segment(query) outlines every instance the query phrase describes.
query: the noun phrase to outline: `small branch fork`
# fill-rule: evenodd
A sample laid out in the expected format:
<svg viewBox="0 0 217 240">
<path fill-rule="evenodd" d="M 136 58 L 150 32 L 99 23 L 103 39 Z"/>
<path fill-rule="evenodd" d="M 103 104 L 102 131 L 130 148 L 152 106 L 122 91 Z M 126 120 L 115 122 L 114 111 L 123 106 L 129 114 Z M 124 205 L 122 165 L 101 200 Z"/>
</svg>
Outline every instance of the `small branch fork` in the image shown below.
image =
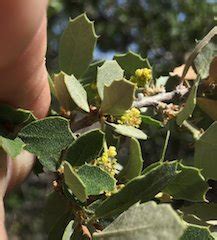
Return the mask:
<svg viewBox="0 0 217 240">
<path fill-rule="evenodd" d="M 160 93 L 156 95 L 152 96 L 145 96 L 141 93 L 138 94 L 138 96 L 137 100 L 134 101 L 133 106 L 134 107 L 139 108 L 153 106 L 157 105 L 161 102 L 166 102 L 170 101 L 175 97 L 183 97 L 189 90 L 189 88 L 188 88 L 182 84 L 181 84 L 177 86 L 176 89 L 170 92 Z"/>
<path fill-rule="evenodd" d="M 198 43 L 194 50 L 189 57 L 186 63 L 181 78 L 182 82 L 181 84 L 177 86 L 175 90 L 170 92 L 161 93 L 154 96 L 145 97 L 142 93 L 138 94 L 138 99 L 134 102 L 133 106 L 139 108 L 151 106 L 159 104 L 161 102 L 168 101 L 172 100 L 175 96 L 179 96 L 181 97 L 185 95 L 188 91 L 189 89 L 183 85 L 184 79 L 187 73 L 189 68 L 196 57 L 200 52 L 203 48 L 203 47 L 207 45 L 212 38 L 217 35 L 217 26 L 215 26 L 215 27 L 211 29 L 209 33 Z"/>
</svg>

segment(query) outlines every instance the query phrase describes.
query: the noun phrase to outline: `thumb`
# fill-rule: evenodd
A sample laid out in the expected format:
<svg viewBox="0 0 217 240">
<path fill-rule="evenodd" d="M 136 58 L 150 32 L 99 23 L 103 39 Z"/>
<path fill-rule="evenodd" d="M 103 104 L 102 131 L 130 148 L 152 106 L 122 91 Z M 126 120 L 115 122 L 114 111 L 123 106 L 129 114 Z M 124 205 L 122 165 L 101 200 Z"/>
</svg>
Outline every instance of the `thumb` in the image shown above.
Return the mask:
<svg viewBox="0 0 217 240">
<path fill-rule="evenodd" d="M 33 0 L 23 1 L 2 0 L 0 3 L 0 28 L 2 35 L 0 39 L 0 91 L 0 102 L 6 103 L 15 107 L 19 107 L 31 110 L 38 117 L 44 117 L 48 111 L 50 100 L 49 85 L 47 79 L 47 74 L 45 64 L 45 57 L 47 41 L 46 26 L 47 21 L 46 18 L 46 0 Z M 8 17 L 8 13 L 10 13 L 10 17 Z"/>
<path fill-rule="evenodd" d="M 6 233 L 4 221 L 5 221 L 4 210 L 4 206 L 3 199 L 0 199 L 0 232 L 1 240 L 7 240 L 7 235 Z"/>
</svg>

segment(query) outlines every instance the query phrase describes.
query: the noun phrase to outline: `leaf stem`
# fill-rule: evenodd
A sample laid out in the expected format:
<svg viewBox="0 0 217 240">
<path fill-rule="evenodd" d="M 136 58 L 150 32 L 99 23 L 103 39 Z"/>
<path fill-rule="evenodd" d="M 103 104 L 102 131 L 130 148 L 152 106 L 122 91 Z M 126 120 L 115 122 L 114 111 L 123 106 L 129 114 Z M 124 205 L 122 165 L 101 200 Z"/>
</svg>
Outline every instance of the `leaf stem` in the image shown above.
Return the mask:
<svg viewBox="0 0 217 240">
<path fill-rule="evenodd" d="M 170 135 L 171 133 L 169 129 L 167 132 L 167 134 L 165 140 L 164 147 L 163 148 L 162 155 L 160 161 L 161 162 L 163 162 L 165 160 L 166 152 L 168 146 Z"/>
<path fill-rule="evenodd" d="M 191 124 L 187 121 L 185 120 L 182 125 L 188 130 L 192 133 L 194 139 L 197 140 L 201 137 L 202 133 L 202 131 L 197 129 L 198 128 L 196 128 Z"/>
</svg>

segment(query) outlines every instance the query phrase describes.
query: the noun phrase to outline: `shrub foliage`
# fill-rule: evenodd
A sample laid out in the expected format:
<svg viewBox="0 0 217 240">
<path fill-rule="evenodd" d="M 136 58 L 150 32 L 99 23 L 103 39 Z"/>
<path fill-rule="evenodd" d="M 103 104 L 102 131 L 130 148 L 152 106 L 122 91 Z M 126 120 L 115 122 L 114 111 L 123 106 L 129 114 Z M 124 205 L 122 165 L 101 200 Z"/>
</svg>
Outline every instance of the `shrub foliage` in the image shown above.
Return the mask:
<svg viewBox="0 0 217 240">
<path fill-rule="evenodd" d="M 217 206 L 213 199 L 208 198 L 209 182 L 217 180 L 217 109 L 217 49 L 212 40 L 217 32 L 216 26 L 199 42 L 184 66 L 174 70 L 173 74 L 156 78 L 154 71 L 148 60 L 133 52 L 115 55 L 112 60 L 93 62 L 93 52 L 99 37 L 95 34 L 94 24 L 83 14 L 74 19 L 71 19 L 61 38 L 59 56 L 59 64 L 61 72 L 49 78 L 52 100 L 49 116 L 41 120 L 36 119 L 31 112 L 20 109 L 13 109 L 8 106 L 0 105 L 0 114 L 1 146 L 13 159 L 24 149 L 36 155 L 38 160 L 33 172 L 38 175 L 43 172 L 52 172 L 54 177 L 53 190 L 48 197 L 45 212 L 45 222 L 49 240 L 92 239 L 130 239 L 160 239 L 164 240 L 207 239 L 215 239 L 213 223 L 217 218 Z M 191 159 L 167 159 L 167 153 L 171 140 L 171 135 L 178 134 L 183 131 L 188 133 L 194 153 Z M 152 137 L 151 133 L 162 130 L 166 133 L 164 144 L 162 144 L 162 155 L 151 164 L 143 152 L 143 148 Z M 201 119 L 206 121 L 206 127 L 201 129 Z"/>
</svg>

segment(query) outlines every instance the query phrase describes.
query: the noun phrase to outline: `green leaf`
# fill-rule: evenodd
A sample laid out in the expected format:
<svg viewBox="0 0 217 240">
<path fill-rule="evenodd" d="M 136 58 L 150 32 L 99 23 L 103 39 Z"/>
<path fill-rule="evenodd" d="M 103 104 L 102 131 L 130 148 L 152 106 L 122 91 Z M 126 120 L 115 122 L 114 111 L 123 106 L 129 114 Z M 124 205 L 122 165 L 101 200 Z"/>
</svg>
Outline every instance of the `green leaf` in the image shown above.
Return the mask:
<svg viewBox="0 0 217 240">
<path fill-rule="evenodd" d="M 144 175 L 153 169 L 161 165 L 163 163 L 159 161 L 157 162 L 155 162 L 146 167 L 142 172 L 142 175 Z"/>
<path fill-rule="evenodd" d="M 75 140 L 69 148 L 66 155 L 65 160 L 69 162 L 72 166 L 80 166 L 91 161 L 92 161 L 97 158 L 100 154 L 103 148 L 104 137 L 104 133 L 100 130 L 99 129 L 95 129 L 87 132 Z"/>
<path fill-rule="evenodd" d="M 137 176 L 141 175 L 142 170 L 143 166 L 143 161 L 140 144 L 138 140 L 134 138 L 131 138 L 130 141 L 130 145 L 129 156 L 127 164 L 125 168 L 121 171 L 120 176 L 121 178 L 124 177 L 124 179 L 130 180 Z"/>
<path fill-rule="evenodd" d="M 213 57 L 217 55 L 217 47 L 216 45 L 212 43 L 208 43 L 201 51 L 197 56 L 195 60 L 194 61 L 195 66 L 197 71 L 200 75 L 203 80 L 209 76 L 209 71 L 210 65 L 213 59 Z"/>
<path fill-rule="evenodd" d="M 116 180 L 112 177 L 105 171 L 97 166 L 89 165 L 86 164 L 79 168 L 78 172 L 77 173 L 79 177 L 82 181 L 84 184 L 86 188 L 87 195 L 97 195 L 102 194 L 102 193 L 107 191 L 110 192 L 114 190 L 116 182 Z"/>
<path fill-rule="evenodd" d="M 101 67 L 103 65 L 104 61 L 105 60 L 99 60 L 101 61 L 97 61 L 90 64 L 86 72 L 82 76 L 79 80 L 82 84 L 83 86 L 91 83 L 96 82 L 97 76 L 98 67 Z"/>
<path fill-rule="evenodd" d="M 62 106 L 67 110 L 72 110 L 75 108 L 75 104 L 84 111 L 89 112 L 89 106 L 87 100 L 87 94 L 85 90 L 76 78 L 72 75 L 70 76 L 62 72 L 54 76 L 54 85 L 56 93 L 56 96 Z"/>
<path fill-rule="evenodd" d="M 117 134 L 113 131 L 113 127 L 107 124 L 105 124 L 104 129 L 106 142 L 108 146 L 115 146 L 116 148 L 117 149 L 118 149 L 120 142 L 120 140 L 121 136 Z"/>
<path fill-rule="evenodd" d="M 187 201 L 196 202 L 205 201 L 205 195 L 208 190 L 209 187 L 204 178 L 202 175 L 200 170 L 196 168 L 179 164 L 178 169 L 179 170 L 181 171 L 177 176 L 164 190 L 167 193 L 173 196 L 173 198 L 178 199 L 189 200 Z"/>
<path fill-rule="evenodd" d="M 107 124 L 112 126 L 113 127 L 114 127 L 116 133 L 129 137 L 131 137 L 139 139 L 145 140 L 147 139 L 147 135 L 142 131 L 139 129 L 135 128 L 131 126 L 128 126 L 119 124 L 107 123 Z"/>
<path fill-rule="evenodd" d="M 120 67 L 116 61 L 108 60 L 100 67 L 98 67 L 97 76 L 97 87 L 100 98 L 103 99 L 104 97 L 104 87 L 107 86 L 107 87 L 111 85 L 113 81 L 123 79 L 124 73 L 124 72 L 121 67 Z"/>
<path fill-rule="evenodd" d="M 64 179 L 66 184 L 72 192 L 81 202 L 85 202 L 88 196 L 87 195 L 86 189 L 85 185 L 78 175 L 73 169 L 71 165 L 67 162 L 65 162 L 64 165 Z"/>
<path fill-rule="evenodd" d="M 0 136 L 0 145 L 8 155 L 12 158 L 14 158 L 20 154 L 23 149 L 25 145 L 21 139 L 19 138 L 17 138 L 13 140 L 6 138 Z"/>
<path fill-rule="evenodd" d="M 72 235 L 74 231 L 73 227 L 74 221 L 75 220 L 71 220 L 68 224 L 65 230 L 63 235 L 62 240 L 70 240 Z"/>
<path fill-rule="evenodd" d="M 69 121 L 61 117 L 49 117 L 42 120 L 39 120 L 31 123 L 22 129 L 18 135 L 26 145 L 25 149 L 37 156 L 42 165 L 51 171 L 55 171 L 57 166 L 58 161 L 60 157 L 62 150 L 66 149 L 74 140 L 74 137 L 70 129 Z"/>
<path fill-rule="evenodd" d="M 104 98 L 101 105 L 101 110 L 104 114 L 115 115 L 120 115 L 124 114 L 126 110 L 127 110 L 132 106 L 134 98 L 135 90 L 135 85 L 124 79 L 120 80 L 111 82 L 113 83 L 109 87 L 105 86 L 104 91 Z"/>
<path fill-rule="evenodd" d="M 204 203 L 195 203 L 191 205 L 182 207 L 180 209 L 184 214 L 189 215 L 193 215 L 197 217 L 199 219 L 203 221 L 217 220 L 217 204 L 215 203 L 206 203 L 202 202 Z"/>
<path fill-rule="evenodd" d="M 43 215 L 44 215 L 44 222 L 47 232 L 50 232 L 55 225 L 57 225 L 58 221 L 66 214 L 70 211 L 70 204 L 62 194 L 54 191 L 49 194 L 46 200 L 46 202 Z"/>
<path fill-rule="evenodd" d="M 11 106 L 3 104 L 0 104 L 0 121 L 3 122 L 9 122 L 12 124 L 17 125 L 24 124 L 28 124 L 31 122 L 36 120 L 35 116 L 33 115 L 31 111 L 26 110 L 18 108 L 19 109 L 12 108 Z"/>
<path fill-rule="evenodd" d="M 200 97 L 198 98 L 197 99 L 197 103 L 198 105 L 202 110 L 203 111 L 212 119 L 216 121 L 217 119 L 217 110 L 216 105 L 217 107 L 217 101 L 215 100 L 210 99 L 206 98 L 202 98 Z"/>
<path fill-rule="evenodd" d="M 68 212 L 62 215 L 61 216 L 58 220 L 57 222 L 53 227 L 49 233 L 48 238 L 48 240 L 58 240 L 62 239 L 63 235 L 65 231 L 66 226 L 67 227 L 73 216 L 72 215 L 70 212 Z"/>
<path fill-rule="evenodd" d="M 53 80 L 50 75 L 49 73 L 48 76 L 48 81 L 50 89 L 51 95 L 55 95 L 55 89 Z"/>
<path fill-rule="evenodd" d="M 54 77 L 54 81 L 55 95 L 58 100 L 60 104 L 65 110 L 69 110 L 69 111 L 74 109 L 75 107 L 75 105 L 69 93 L 65 83 L 65 78 L 66 74 L 62 72 L 58 73 L 60 74 L 55 74 Z"/>
<path fill-rule="evenodd" d="M 211 234 L 214 239 L 217 240 L 217 232 L 212 232 Z"/>
<path fill-rule="evenodd" d="M 194 162 L 194 166 L 200 169 L 202 169 L 202 173 L 203 175 L 206 179 L 210 179 L 217 180 L 217 170 L 216 172 L 217 166 L 217 162 L 216 158 L 217 154 L 217 122 L 214 122 L 205 132 L 196 143 L 195 146 Z"/>
<path fill-rule="evenodd" d="M 195 225 L 189 225 L 183 235 L 180 239 L 181 240 L 214 240 L 214 239 L 211 235 L 211 233 L 207 227 L 202 227 Z"/>
<path fill-rule="evenodd" d="M 171 76 L 160 76 L 159 78 L 155 80 L 155 86 L 158 87 L 165 86 L 167 83 L 170 77 Z"/>
<path fill-rule="evenodd" d="M 133 239 L 142 240 L 142 239 L 149 240 L 155 239 L 166 240 L 179 240 L 183 233 L 186 227 L 177 214 L 170 205 L 162 204 L 158 205 L 154 202 L 149 202 L 147 203 L 133 206 L 125 212 L 123 213 L 113 222 L 101 232 L 97 233 L 94 233 L 94 239 L 109 240 L 135 240 Z"/>
<path fill-rule="evenodd" d="M 61 38 L 60 43 L 59 61 L 60 69 L 69 75 L 73 74 L 77 79 L 85 72 L 89 65 L 92 60 L 93 55 L 93 51 L 95 47 L 97 39 L 98 38 L 95 32 L 94 25 L 88 18 L 85 13 L 73 19 L 71 19 Z"/>
<path fill-rule="evenodd" d="M 89 112 L 90 111 L 89 106 L 87 100 L 87 94 L 85 90 L 78 80 L 72 75 L 70 76 L 66 75 L 64 80 L 65 84 L 70 96 L 76 105 L 83 110 L 87 112 Z"/>
<path fill-rule="evenodd" d="M 151 200 L 158 193 L 166 187 L 176 176 L 178 174 L 177 169 L 177 162 L 166 162 L 152 169 L 144 175 L 136 177 L 127 183 L 124 188 L 123 188 L 117 193 L 108 198 L 104 201 L 102 203 L 98 208 L 96 208 L 95 214 L 97 218 L 103 217 L 120 213 L 124 211 L 137 202 L 141 201 L 145 202 Z"/>
<path fill-rule="evenodd" d="M 147 58 L 143 58 L 138 54 L 131 51 L 127 52 L 129 53 L 122 54 L 118 54 L 114 56 L 114 60 L 116 60 L 119 65 L 120 65 L 122 69 L 124 69 L 127 76 L 128 77 L 134 75 L 136 70 L 142 68 L 151 68 L 150 64 Z"/>
<path fill-rule="evenodd" d="M 154 126 L 159 128 L 162 127 L 163 127 L 163 126 L 162 122 L 159 121 L 149 116 L 145 115 L 141 115 L 142 123 Z"/>
<path fill-rule="evenodd" d="M 15 138 L 19 130 L 31 122 L 36 120 L 35 116 L 29 111 L 21 109 L 16 109 L 4 104 L 0 104 L 0 134 L 4 137 L 6 137 Z"/>
<path fill-rule="evenodd" d="M 200 78 L 198 78 L 195 82 L 193 86 L 185 104 L 184 108 L 178 113 L 176 121 L 178 125 L 182 125 L 185 120 L 191 116 L 194 110 L 196 103 L 196 99 L 198 86 L 200 81 Z"/>
</svg>

